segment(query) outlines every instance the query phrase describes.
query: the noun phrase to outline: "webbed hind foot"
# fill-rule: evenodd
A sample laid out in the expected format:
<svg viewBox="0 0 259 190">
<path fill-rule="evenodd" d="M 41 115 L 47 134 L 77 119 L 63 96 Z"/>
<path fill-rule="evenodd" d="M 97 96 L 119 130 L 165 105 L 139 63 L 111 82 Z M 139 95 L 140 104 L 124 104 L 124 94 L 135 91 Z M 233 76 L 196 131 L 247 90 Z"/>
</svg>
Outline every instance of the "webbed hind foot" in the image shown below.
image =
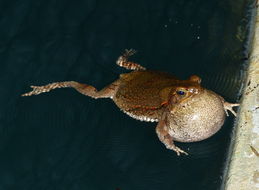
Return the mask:
<svg viewBox="0 0 259 190">
<path fill-rule="evenodd" d="M 133 49 L 129 49 L 131 50 L 126 49 L 124 54 L 118 58 L 118 61 L 117 59 L 116 64 L 129 70 L 146 70 L 146 68 L 136 63 L 128 61 L 129 57 L 135 54 L 137 52 Z"/>
</svg>

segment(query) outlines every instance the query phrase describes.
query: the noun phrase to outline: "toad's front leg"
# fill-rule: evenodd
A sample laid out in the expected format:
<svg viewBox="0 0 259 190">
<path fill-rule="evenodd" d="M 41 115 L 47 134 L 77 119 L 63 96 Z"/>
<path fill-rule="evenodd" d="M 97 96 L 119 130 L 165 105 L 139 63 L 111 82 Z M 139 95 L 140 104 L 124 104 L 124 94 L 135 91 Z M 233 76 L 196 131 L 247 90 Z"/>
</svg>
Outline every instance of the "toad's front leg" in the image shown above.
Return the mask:
<svg viewBox="0 0 259 190">
<path fill-rule="evenodd" d="M 96 99 L 99 98 L 113 98 L 113 97 L 117 90 L 119 85 L 119 79 L 111 84 L 99 91 L 94 87 L 90 85 L 80 83 L 73 81 L 57 82 L 51 83 L 47 85 L 41 86 L 32 86 L 30 87 L 34 89 L 32 91 L 24 94 L 21 96 L 28 96 L 37 95 L 43 93 L 48 92 L 57 88 L 73 88 L 77 90 L 79 92 L 87 96 L 89 96 Z"/>
<path fill-rule="evenodd" d="M 228 111 L 230 111 L 235 117 L 236 115 L 236 113 L 233 109 L 233 107 L 236 107 L 240 105 L 241 104 L 235 103 L 231 103 L 224 101 L 223 103 L 224 109 L 226 113 L 227 116 L 229 116 Z"/>
<path fill-rule="evenodd" d="M 173 139 L 169 134 L 167 128 L 166 121 L 164 120 L 160 120 L 156 128 L 156 132 L 160 140 L 166 147 L 167 148 L 176 152 L 179 157 L 181 153 L 184 154 L 188 155 L 188 153 L 187 153 L 175 145 Z"/>
</svg>

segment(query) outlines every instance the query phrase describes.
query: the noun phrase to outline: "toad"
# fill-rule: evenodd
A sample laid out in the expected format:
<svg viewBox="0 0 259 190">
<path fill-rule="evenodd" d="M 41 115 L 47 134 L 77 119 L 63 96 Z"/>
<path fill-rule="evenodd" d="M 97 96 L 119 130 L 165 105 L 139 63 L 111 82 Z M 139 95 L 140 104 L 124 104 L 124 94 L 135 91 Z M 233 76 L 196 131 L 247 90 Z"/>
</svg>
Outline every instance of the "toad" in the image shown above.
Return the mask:
<svg viewBox="0 0 259 190">
<path fill-rule="evenodd" d="M 184 142 L 194 142 L 203 140 L 208 138 L 217 132 L 222 126 L 229 111 L 236 117 L 236 113 L 232 108 L 240 105 L 236 103 L 230 103 L 224 100 L 224 98 L 212 91 L 201 86 L 201 78 L 195 75 L 191 76 L 186 80 L 181 80 L 165 72 L 148 70 L 144 67 L 136 63 L 129 61 L 128 58 L 136 52 L 132 50 L 126 50 L 124 54 L 117 59 L 117 65 L 133 71 L 129 73 L 121 74 L 118 79 L 99 91 L 94 87 L 90 85 L 81 83 L 74 81 L 56 82 L 41 86 L 31 86 L 32 91 L 21 95 L 26 96 L 36 95 L 47 92 L 57 88 L 73 88 L 84 95 L 97 99 L 100 98 L 111 98 L 117 106 L 126 114 L 135 119 L 148 122 L 158 122 L 156 128 L 156 132 L 160 140 L 167 148 L 176 152 L 178 156 L 181 154 L 188 154 L 186 152 L 175 145 L 173 141 Z"/>
</svg>

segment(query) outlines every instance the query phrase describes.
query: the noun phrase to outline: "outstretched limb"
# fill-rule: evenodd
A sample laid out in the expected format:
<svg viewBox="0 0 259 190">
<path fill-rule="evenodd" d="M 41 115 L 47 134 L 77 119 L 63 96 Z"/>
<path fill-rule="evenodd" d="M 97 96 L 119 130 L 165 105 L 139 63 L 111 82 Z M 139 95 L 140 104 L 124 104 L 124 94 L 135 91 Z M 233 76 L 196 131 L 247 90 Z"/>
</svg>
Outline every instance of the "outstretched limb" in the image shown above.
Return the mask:
<svg viewBox="0 0 259 190">
<path fill-rule="evenodd" d="M 129 70 L 146 70 L 146 68 L 138 64 L 133 62 L 129 62 L 128 59 L 128 58 L 136 53 L 136 51 L 132 49 L 128 50 L 129 49 L 126 49 L 124 54 L 118 58 L 118 61 L 117 59 L 116 64 Z"/>
<path fill-rule="evenodd" d="M 68 81 L 64 82 L 59 82 L 51 83 L 47 85 L 41 86 L 32 86 L 30 87 L 34 89 L 33 90 L 27 93 L 21 95 L 24 96 L 28 96 L 37 95 L 43 93 L 48 92 L 57 88 L 73 88 L 79 92 L 87 96 L 89 96 L 96 99 L 99 98 L 113 98 L 113 97 L 117 90 L 118 86 L 118 81 L 116 81 L 109 85 L 103 89 L 99 91 L 94 87 L 86 84 L 82 84 L 74 81 Z"/>
<path fill-rule="evenodd" d="M 184 154 L 188 155 L 188 153 L 187 153 L 175 145 L 173 139 L 169 134 L 167 130 L 167 128 L 165 120 L 160 120 L 156 128 L 156 132 L 160 140 L 166 147 L 168 149 L 172 150 L 176 152 L 179 157 L 181 153 Z"/>
<path fill-rule="evenodd" d="M 236 117 L 237 114 L 236 113 L 233 109 L 233 107 L 236 107 L 240 105 L 241 104 L 235 103 L 231 103 L 224 101 L 223 103 L 224 109 L 226 113 L 227 116 L 229 116 L 228 111 L 229 111 Z"/>
</svg>

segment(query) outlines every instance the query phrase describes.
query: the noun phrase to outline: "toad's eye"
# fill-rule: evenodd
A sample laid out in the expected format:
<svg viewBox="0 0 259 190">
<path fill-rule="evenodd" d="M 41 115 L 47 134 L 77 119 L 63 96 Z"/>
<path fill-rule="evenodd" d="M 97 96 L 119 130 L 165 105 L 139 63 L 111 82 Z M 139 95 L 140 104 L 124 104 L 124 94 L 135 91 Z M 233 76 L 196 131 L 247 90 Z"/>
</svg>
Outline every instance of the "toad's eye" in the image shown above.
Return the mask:
<svg viewBox="0 0 259 190">
<path fill-rule="evenodd" d="M 185 95 L 185 92 L 181 90 L 179 90 L 178 89 L 177 94 L 182 96 Z"/>
</svg>

